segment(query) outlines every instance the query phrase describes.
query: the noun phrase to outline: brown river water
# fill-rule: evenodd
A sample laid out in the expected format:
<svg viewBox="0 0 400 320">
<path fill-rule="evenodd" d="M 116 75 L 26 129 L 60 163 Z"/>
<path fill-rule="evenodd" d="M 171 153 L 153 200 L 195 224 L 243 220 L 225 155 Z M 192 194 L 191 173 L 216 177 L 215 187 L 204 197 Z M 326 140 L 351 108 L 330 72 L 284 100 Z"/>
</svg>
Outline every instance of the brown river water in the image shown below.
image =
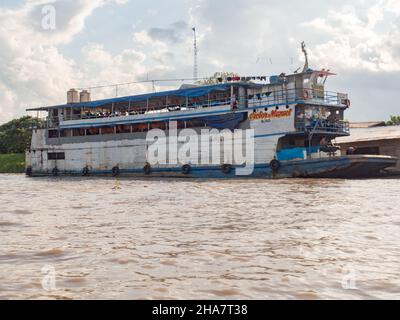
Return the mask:
<svg viewBox="0 0 400 320">
<path fill-rule="evenodd" d="M 0 175 L 0 299 L 332 299 L 400 299 L 400 179 L 358 180 L 230 180 L 226 181 L 168 180 L 140 180 L 96 178 L 27 178 L 22 175 Z"/>
</svg>

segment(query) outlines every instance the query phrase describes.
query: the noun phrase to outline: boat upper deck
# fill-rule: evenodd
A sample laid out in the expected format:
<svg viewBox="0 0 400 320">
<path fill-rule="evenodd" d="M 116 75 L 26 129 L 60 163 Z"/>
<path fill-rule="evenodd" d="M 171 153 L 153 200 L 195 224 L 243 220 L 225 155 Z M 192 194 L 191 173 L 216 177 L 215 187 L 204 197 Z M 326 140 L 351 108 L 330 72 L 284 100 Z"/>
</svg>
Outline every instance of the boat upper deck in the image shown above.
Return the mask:
<svg viewBox="0 0 400 320">
<path fill-rule="evenodd" d="M 27 111 L 45 111 L 49 113 L 47 119 L 47 127 L 64 129 L 73 128 L 98 127 L 112 125 L 181 120 L 225 114 L 230 112 L 234 113 L 247 112 L 251 110 L 263 109 L 296 104 L 300 105 L 319 106 L 342 109 L 347 109 L 349 100 L 347 94 L 326 91 L 318 87 L 305 88 L 307 87 L 296 88 L 288 83 L 259 84 L 250 82 L 237 82 L 203 86 L 197 86 L 176 90 L 85 102 L 30 109 Z"/>
</svg>

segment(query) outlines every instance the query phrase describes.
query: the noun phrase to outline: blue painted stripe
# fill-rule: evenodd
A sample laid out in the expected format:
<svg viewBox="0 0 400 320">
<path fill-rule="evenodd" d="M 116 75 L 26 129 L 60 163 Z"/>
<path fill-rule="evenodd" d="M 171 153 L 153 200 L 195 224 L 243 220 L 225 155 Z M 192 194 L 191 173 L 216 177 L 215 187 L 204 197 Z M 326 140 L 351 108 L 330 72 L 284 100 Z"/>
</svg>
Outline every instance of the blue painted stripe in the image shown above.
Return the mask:
<svg viewBox="0 0 400 320">
<path fill-rule="evenodd" d="M 221 165 L 216 166 L 215 166 L 192 167 L 191 171 L 194 172 L 215 171 L 219 171 L 223 170 Z M 173 168 L 152 168 L 152 173 L 173 172 L 178 173 L 182 172 L 182 167 L 175 167 Z M 140 169 L 120 169 L 121 174 L 122 173 L 144 173 L 143 168 L 138 168 Z M 256 169 L 264 168 L 269 167 L 269 164 L 257 164 L 253 166 Z M 91 171 L 91 173 L 100 172 L 104 174 L 108 174 L 112 173 L 112 170 L 99 170 L 95 171 Z M 244 166 L 232 166 L 232 170 L 234 170 L 240 168 L 244 168 Z M 70 172 L 81 173 L 80 171 L 72 171 Z"/>
<path fill-rule="evenodd" d="M 255 138 L 262 138 L 276 136 L 285 135 L 290 133 L 292 132 L 281 132 L 279 133 L 273 133 L 269 134 L 257 135 L 253 137 Z"/>
<path fill-rule="evenodd" d="M 346 162 L 349 160 L 347 157 L 342 157 L 338 158 L 329 158 L 329 161 L 327 158 L 315 159 L 302 160 L 288 161 L 281 161 L 281 167 L 289 167 L 301 165 L 314 165 L 322 163 L 324 164 L 328 164 Z M 192 167 L 191 171 L 194 172 L 215 171 L 219 171 L 222 169 L 222 165 L 214 165 L 212 166 L 206 166 Z M 182 172 L 182 168 L 180 165 L 179 167 L 165 168 L 157 168 L 153 167 L 152 170 L 153 173 L 171 172 Z M 136 169 L 120 169 L 120 173 L 145 173 L 141 167 Z M 254 164 L 254 169 L 270 169 L 270 163 L 262 163 L 260 164 Z M 104 174 L 108 174 L 112 173 L 112 169 L 108 170 L 95 170 L 89 172 L 91 173 Z M 78 170 L 67 170 L 68 173 L 76 174 L 80 174 L 82 172 Z M 240 168 L 244 168 L 244 165 L 233 165 L 232 170 Z"/>
<path fill-rule="evenodd" d="M 223 174 L 221 165 L 215 166 L 193 167 L 191 173 L 187 175 L 183 175 L 181 167 L 169 168 L 153 168 L 152 173 L 154 173 L 153 177 L 163 177 L 156 174 L 165 173 L 165 177 L 168 177 L 168 173 L 181 174 L 178 176 L 172 176 L 170 177 L 203 178 L 235 178 L 258 177 L 266 178 L 275 177 L 292 177 L 295 172 L 302 172 L 306 175 L 313 174 L 320 174 L 325 172 L 329 172 L 332 168 L 338 169 L 339 165 L 342 169 L 350 163 L 348 157 L 339 157 L 341 158 L 319 159 L 292 161 L 285 161 L 281 162 L 281 168 L 277 174 L 273 174 L 269 164 L 264 163 L 255 165 L 253 173 L 248 176 L 236 176 L 235 169 L 244 166 L 233 166 L 230 174 Z M 145 175 L 142 169 L 121 169 L 119 174 L 138 174 L 144 177 Z M 90 171 L 90 175 L 104 175 L 109 176 L 112 174 L 111 170 L 95 170 Z M 60 172 L 61 175 L 81 175 L 80 171 L 71 170 L 71 171 Z M 41 175 L 50 176 L 52 172 L 46 173 L 34 172 L 34 175 Z M 147 177 L 152 178 L 151 174 Z"/>
</svg>

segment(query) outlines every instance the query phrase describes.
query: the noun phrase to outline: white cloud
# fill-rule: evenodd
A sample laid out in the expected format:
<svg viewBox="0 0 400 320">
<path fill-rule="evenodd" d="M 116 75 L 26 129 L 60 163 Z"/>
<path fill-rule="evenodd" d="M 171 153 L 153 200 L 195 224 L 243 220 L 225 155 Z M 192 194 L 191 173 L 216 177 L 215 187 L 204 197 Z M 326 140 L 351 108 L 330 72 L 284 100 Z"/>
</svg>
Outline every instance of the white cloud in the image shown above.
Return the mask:
<svg viewBox="0 0 400 320">
<path fill-rule="evenodd" d="M 113 55 L 105 50 L 103 45 L 94 43 L 92 43 L 83 48 L 82 50 L 84 54 L 84 62 L 81 68 L 81 72 L 82 76 L 80 80 L 81 83 L 89 83 L 92 85 L 107 85 L 111 83 L 115 83 L 114 79 L 118 79 L 118 83 L 128 83 L 134 81 L 136 76 L 139 78 L 145 74 L 147 69 L 142 65 L 146 58 L 146 57 L 143 53 L 130 49 L 125 49 L 119 54 Z M 132 90 L 139 91 L 147 89 L 143 86 L 139 84 L 134 87 L 132 86 L 127 87 L 122 85 L 119 89 L 119 95 L 125 95 L 130 94 Z M 104 98 L 112 96 L 115 94 L 115 88 L 111 88 L 113 87 L 95 91 L 96 98 Z"/>
<path fill-rule="evenodd" d="M 56 45 L 69 42 L 74 36 L 83 30 L 86 17 L 91 15 L 94 10 L 105 4 L 105 0 L 80 0 L 76 1 L 60 0 L 55 1 L 29 0 L 26 4 L 19 8 L 14 10 L 0 9 L 0 23 L 1 37 L 15 39 L 14 44 L 18 45 L 23 40 L 26 47 L 37 45 Z M 49 5 L 55 8 L 55 30 L 50 30 L 44 29 L 42 22 L 46 20 L 47 12 L 42 12 L 44 5 Z"/>
<path fill-rule="evenodd" d="M 217 68 L 245 73 L 271 74 L 293 70 L 302 65 L 304 59 L 298 45 L 302 40 L 306 41 L 310 55 L 311 68 L 328 68 L 339 73 L 338 77 L 332 78 L 327 84 L 327 90 L 348 92 L 352 99 L 352 109 L 346 114 L 350 119 L 360 121 L 386 119 L 392 114 L 399 114 L 399 108 L 396 104 L 400 77 L 400 0 L 349 0 L 325 1 L 309 0 L 306 4 L 296 0 L 278 1 L 272 0 L 268 1 L 256 0 L 244 2 L 239 0 L 221 1 L 202 0 L 195 3 L 191 13 L 192 23 L 198 25 L 198 30 L 204 36 L 200 44 L 200 70 L 205 70 L 210 73 Z"/>
<path fill-rule="evenodd" d="M 14 117 L 22 115 L 27 107 L 64 103 L 67 89 L 83 83 L 92 83 L 94 74 L 98 82 L 104 81 L 108 83 L 116 79 L 128 79 L 132 81 L 133 75 L 142 71 L 140 65 L 143 61 L 144 57 L 135 51 L 125 50 L 120 54 L 112 55 L 106 52 L 101 46 L 91 45 L 87 46 L 84 51 L 84 61 L 77 62 L 67 58 L 60 52 L 59 45 L 67 43 L 85 29 L 85 21 L 95 10 L 107 2 L 103 0 L 55 1 L 30 0 L 20 7 L 13 10 L 0 8 L 0 59 L 2 63 L 0 67 L 0 122 L 6 121 Z M 57 26 L 55 30 L 42 30 L 41 25 L 42 14 L 41 7 L 48 3 L 55 6 Z M 128 1 L 114 1 L 120 5 Z"/>
<path fill-rule="evenodd" d="M 341 70 L 361 70 L 379 72 L 387 72 L 400 71 L 400 56 L 399 51 L 400 47 L 399 36 L 400 21 L 393 20 L 391 24 L 385 21 L 386 13 L 389 12 L 399 14 L 397 6 L 395 6 L 393 1 L 386 1 L 382 0 L 377 2 L 367 9 L 366 19 L 359 15 L 353 6 L 346 6 L 338 11 L 330 11 L 325 18 L 317 18 L 302 24 L 314 32 L 322 32 L 327 40 L 316 45 L 311 52 L 311 57 L 317 62 L 324 64 L 331 63 Z M 382 27 L 382 22 L 386 22 Z"/>
<path fill-rule="evenodd" d="M 0 114 L 0 122 L 23 114 L 26 106 L 64 103 L 66 91 L 69 87 L 126 82 L 147 78 L 170 78 L 191 77 L 193 60 L 192 26 L 196 26 L 198 34 L 200 75 L 206 76 L 218 71 L 234 71 L 242 74 L 269 75 L 297 69 L 303 63 L 299 44 L 304 39 L 308 45 L 312 67 L 329 68 L 341 74 L 328 89 L 342 91 L 349 91 L 353 98 L 353 107 L 349 114 L 356 120 L 367 118 L 383 118 L 397 111 L 390 101 L 397 97 L 396 75 L 400 68 L 400 0 L 338 0 L 334 2 L 322 2 L 318 0 L 309 0 L 306 5 L 296 0 L 250 0 L 246 2 L 239 0 L 189 0 L 184 4 L 190 7 L 186 15 L 176 16 L 161 14 L 156 2 L 143 9 L 143 15 L 139 15 L 135 21 L 136 27 L 130 42 L 115 42 L 117 50 L 112 45 L 104 46 L 99 38 L 91 39 L 92 33 L 84 27 L 89 17 L 99 8 L 111 2 L 136 8 L 135 3 L 128 4 L 126 0 L 109 0 L 47 1 L 31 0 L 16 9 L 0 9 Z M 55 5 L 57 14 L 57 29 L 52 31 L 41 29 L 41 5 L 51 2 Z M 64 54 L 65 45 L 78 38 L 82 47 L 74 47 L 73 59 Z M 120 95 L 149 90 L 148 86 L 121 87 Z M 93 92 L 96 98 L 115 95 L 114 89 Z M 383 101 L 386 107 L 380 109 L 373 107 Z M 377 84 L 380 88 L 367 96 L 366 91 L 372 91 Z M 171 0 L 171 12 L 178 2 Z M 146 28 L 140 27 L 151 22 L 151 26 Z M 132 26 L 132 21 L 126 21 L 126 25 Z M 128 27 L 124 32 L 133 32 Z M 107 21 L 111 26 L 114 21 Z"/>
</svg>

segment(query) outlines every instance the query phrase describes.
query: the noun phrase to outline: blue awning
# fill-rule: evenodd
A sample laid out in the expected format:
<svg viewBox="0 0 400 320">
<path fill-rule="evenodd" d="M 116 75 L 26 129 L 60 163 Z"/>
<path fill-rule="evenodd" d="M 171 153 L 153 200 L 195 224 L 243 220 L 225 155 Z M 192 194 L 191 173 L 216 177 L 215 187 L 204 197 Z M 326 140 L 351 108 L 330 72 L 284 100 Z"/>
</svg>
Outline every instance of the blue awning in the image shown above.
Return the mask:
<svg viewBox="0 0 400 320">
<path fill-rule="evenodd" d="M 206 95 L 214 91 L 223 91 L 227 90 L 231 86 L 227 85 L 215 85 L 209 86 L 196 88 L 192 88 L 177 90 L 167 91 L 155 93 L 146 94 L 131 96 L 116 98 L 95 101 L 70 105 L 69 106 L 90 108 L 92 107 L 94 108 L 114 103 L 115 104 L 119 103 L 140 102 L 150 100 L 148 99 L 161 98 L 171 96 L 190 98 L 198 97 Z"/>
<path fill-rule="evenodd" d="M 204 96 L 216 91 L 224 91 L 228 90 L 232 86 L 252 87 L 256 87 L 261 86 L 253 83 L 252 83 L 228 83 L 224 84 L 220 84 L 212 85 L 190 88 L 167 91 L 138 95 L 107 99 L 88 102 L 83 103 L 67 104 L 33 109 L 29 109 L 26 111 L 45 111 L 49 109 L 57 109 L 73 107 L 74 108 L 95 108 L 112 104 L 124 103 L 141 102 L 156 98 L 170 97 L 175 96 L 175 97 L 194 98 Z"/>
</svg>

